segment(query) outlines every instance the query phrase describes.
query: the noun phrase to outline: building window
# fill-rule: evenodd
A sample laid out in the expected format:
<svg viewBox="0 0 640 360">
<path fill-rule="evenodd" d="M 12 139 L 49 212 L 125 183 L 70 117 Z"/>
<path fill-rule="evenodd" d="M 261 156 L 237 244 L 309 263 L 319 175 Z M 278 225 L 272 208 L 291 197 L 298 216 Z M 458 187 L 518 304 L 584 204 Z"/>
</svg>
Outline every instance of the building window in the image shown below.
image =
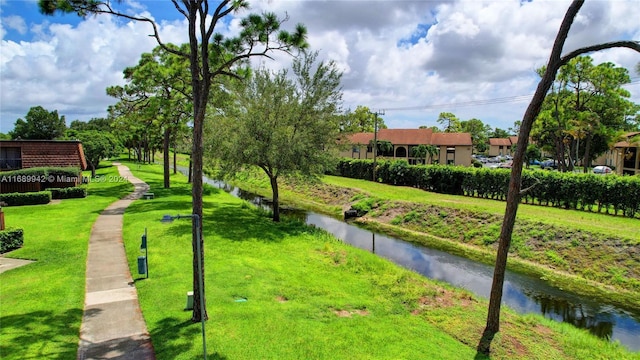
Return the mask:
<svg viewBox="0 0 640 360">
<path fill-rule="evenodd" d="M 449 165 L 455 165 L 455 148 L 447 148 L 446 157 L 446 164 Z"/>
<path fill-rule="evenodd" d="M 21 149 L 20 147 L 2 147 L 0 150 L 0 169 L 5 170 L 9 170 L 20 169 L 22 168 Z"/>
<path fill-rule="evenodd" d="M 407 153 L 406 148 L 402 147 L 398 147 L 395 152 L 395 157 L 398 158 L 407 158 Z"/>
</svg>

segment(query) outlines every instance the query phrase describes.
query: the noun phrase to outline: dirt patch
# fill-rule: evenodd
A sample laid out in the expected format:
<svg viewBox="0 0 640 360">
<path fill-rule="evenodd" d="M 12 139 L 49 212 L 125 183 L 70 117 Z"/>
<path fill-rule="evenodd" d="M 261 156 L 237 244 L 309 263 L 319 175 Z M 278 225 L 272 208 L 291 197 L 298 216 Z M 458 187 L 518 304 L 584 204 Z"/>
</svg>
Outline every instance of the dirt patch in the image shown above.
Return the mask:
<svg viewBox="0 0 640 360">
<path fill-rule="evenodd" d="M 364 309 L 356 309 L 352 310 L 340 309 L 332 309 L 333 313 L 337 315 L 335 316 L 341 317 L 345 317 L 349 318 L 353 316 L 355 314 L 362 316 L 367 316 L 370 314 L 368 310 Z"/>
<path fill-rule="evenodd" d="M 290 300 L 286 297 L 281 295 L 279 295 L 276 297 L 276 301 L 280 302 L 281 303 L 285 303 L 289 301 Z"/>
</svg>

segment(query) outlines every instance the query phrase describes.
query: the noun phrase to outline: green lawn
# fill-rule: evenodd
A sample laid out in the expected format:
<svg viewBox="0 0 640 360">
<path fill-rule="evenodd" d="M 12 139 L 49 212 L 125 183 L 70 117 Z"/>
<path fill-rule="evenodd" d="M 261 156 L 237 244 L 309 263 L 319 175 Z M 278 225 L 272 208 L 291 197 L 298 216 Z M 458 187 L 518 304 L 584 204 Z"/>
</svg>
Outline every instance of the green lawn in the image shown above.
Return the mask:
<svg viewBox="0 0 640 360">
<path fill-rule="evenodd" d="M 6 226 L 24 228 L 24 247 L 6 255 L 11 257 L 36 260 L 31 264 L 0 274 L 0 359 L 72 359 L 76 357 L 79 331 L 83 310 L 85 286 L 85 267 L 89 235 L 94 221 L 104 208 L 133 189 L 129 183 L 92 182 L 88 187 L 88 197 L 83 199 L 70 199 L 46 205 L 11 207 L 4 207 Z M 98 175 L 118 175 L 115 167 L 98 169 Z"/>
<path fill-rule="evenodd" d="M 466 293 L 431 281 L 365 251 L 343 244 L 322 231 L 291 221 L 275 224 L 264 214 L 244 202 L 218 190 L 209 189 L 204 203 L 205 275 L 208 306 L 207 341 L 210 357 L 221 359 L 477 359 L 475 348 L 483 328 L 487 303 Z M 200 325 L 190 323 L 190 312 L 183 310 L 192 281 L 190 227 L 189 220 L 180 220 L 168 225 L 158 222 L 163 214 L 190 213 L 190 189 L 181 175 L 172 176 L 172 190 L 163 189 L 160 166 L 144 165 L 132 167 L 134 175 L 149 183 L 156 199 L 134 202 L 125 212 L 123 232 L 131 268 L 136 270 L 136 259 L 139 255 L 140 236 L 147 227 L 148 233 L 150 278 L 136 281 L 142 308 L 158 359 L 192 359 L 201 356 Z M 534 316 L 518 316 L 505 309 L 502 330 L 494 341 L 494 359 L 555 359 L 596 358 L 639 359 L 618 346 L 596 338 L 581 330 Z"/>
<path fill-rule="evenodd" d="M 487 303 L 465 292 L 435 283 L 367 252 L 345 245 L 321 231 L 293 222 L 272 223 L 266 214 L 225 193 L 209 188 L 205 201 L 204 228 L 208 309 L 207 340 L 210 359 L 477 359 L 475 347 L 482 331 Z M 89 197 L 49 205 L 5 208 L 7 225 L 25 228 L 25 246 L 9 256 L 37 260 L 32 264 L 0 274 L 0 359 L 72 359 L 76 357 L 84 294 L 87 244 L 92 225 L 101 210 L 131 190 L 132 186 L 123 183 L 95 182 L 89 185 Z M 192 359 L 201 357 L 200 325 L 190 323 L 190 313 L 183 310 L 192 279 L 189 220 L 183 220 L 167 225 L 158 222 L 163 214 L 190 213 L 190 187 L 181 175 L 172 176 L 172 189 L 163 189 L 160 166 L 129 164 L 135 175 L 149 183 L 156 199 L 135 201 L 125 212 L 124 238 L 143 313 L 159 359 Z M 640 354 L 630 354 L 619 346 L 596 338 L 583 331 L 534 316 L 518 316 L 505 309 L 501 331 L 494 341 L 494 359 L 594 359 L 640 359 Z M 136 259 L 139 255 L 140 237 L 146 226 L 149 236 L 149 279 L 136 279 Z M 116 168 L 110 167 L 97 170 L 100 175 L 116 175 Z"/>
<path fill-rule="evenodd" d="M 638 219 L 574 210 L 568 210 L 551 207 L 523 204 L 519 204 L 518 218 L 555 225 L 594 232 L 607 235 L 613 235 L 626 238 L 635 243 L 640 245 L 640 223 Z M 360 189 L 380 198 L 386 199 L 406 201 L 479 211 L 489 213 L 503 215 L 505 210 L 506 203 L 502 201 L 460 196 L 433 193 L 410 187 L 391 186 L 370 181 L 333 176 L 324 176 L 323 181 L 329 184 L 340 186 Z"/>
</svg>

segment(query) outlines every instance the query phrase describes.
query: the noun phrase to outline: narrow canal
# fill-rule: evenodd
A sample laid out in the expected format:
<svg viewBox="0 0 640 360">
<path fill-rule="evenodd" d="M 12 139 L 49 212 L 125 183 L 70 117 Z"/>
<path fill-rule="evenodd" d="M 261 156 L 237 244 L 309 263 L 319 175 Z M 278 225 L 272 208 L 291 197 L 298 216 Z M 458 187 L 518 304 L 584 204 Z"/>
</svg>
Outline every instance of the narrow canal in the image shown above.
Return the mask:
<svg viewBox="0 0 640 360">
<path fill-rule="evenodd" d="M 369 231 L 352 224 L 324 215 L 302 210 L 291 212 L 285 212 L 283 216 L 294 216 L 310 225 L 324 229 L 343 241 L 359 248 L 370 251 L 399 265 L 417 272 L 429 278 L 446 282 L 454 286 L 466 289 L 481 297 L 489 298 L 494 267 L 485 264 L 437 250 Z M 554 320 L 569 323 L 580 328 L 585 328 L 597 336 L 619 342 L 632 351 L 640 351 L 640 313 L 632 313 L 608 304 L 604 304 L 584 296 L 568 292 L 552 286 L 537 278 L 507 271 L 503 294 L 503 303 L 519 313 L 537 313 Z M 271 209 L 271 204 L 262 197 L 205 177 L 204 182 L 266 209 Z"/>
</svg>

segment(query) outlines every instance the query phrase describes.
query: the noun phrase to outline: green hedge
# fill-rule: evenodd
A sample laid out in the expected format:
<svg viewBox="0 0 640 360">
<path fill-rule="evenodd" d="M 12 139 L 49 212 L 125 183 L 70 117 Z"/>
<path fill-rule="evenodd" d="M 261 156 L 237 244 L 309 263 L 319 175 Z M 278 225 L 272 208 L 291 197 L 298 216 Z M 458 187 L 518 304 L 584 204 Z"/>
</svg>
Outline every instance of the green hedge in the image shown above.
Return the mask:
<svg viewBox="0 0 640 360">
<path fill-rule="evenodd" d="M 5 202 L 9 206 L 33 205 L 42 204 L 47 204 L 51 201 L 52 197 L 51 192 L 47 191 L 39 191 L 41 192 L 17 193 L 0 194 L 0 201 Z"/>
<path fill-rule="evenodd" d="M 79 198 L 83 198 L 87 196 L 87 192 L 86 188 L 82 187 L 70 187 L 66 188 L 50 188 L 46 191 L 50 191 L 52 199 L 64 199 Z"/>
<path fill-rule="evenodd" d="M 553 171 L 524 170 L 522 177 L 522 189 L 530 189 L 521 197 L 524 203 L 584 210 L 621 214 L 628 217 L 634 217 L 640 213 L 640 176 L 607 176 L 577 173 L 564 173 Z M 462 195 L 501 200 L 506 200 L 511 170 L 438 165 L 414 166 L 410 165 L 404 160 L 378 161 L 376 169 L 377 181 L 388 184 L 403 186 L 410 186 L 433 192 Z M 373 175 L 373 164 L 372 160 L 342 159 L 336 167 L 336 175 L 347 177 L 371 180 Z"/>
<path fill-rule="evenodd" d="M 0 253 L 3 253 L 17 249 L 23 246 L 23 229 L 7 229 L 0 231 Z"/>
</svg>

